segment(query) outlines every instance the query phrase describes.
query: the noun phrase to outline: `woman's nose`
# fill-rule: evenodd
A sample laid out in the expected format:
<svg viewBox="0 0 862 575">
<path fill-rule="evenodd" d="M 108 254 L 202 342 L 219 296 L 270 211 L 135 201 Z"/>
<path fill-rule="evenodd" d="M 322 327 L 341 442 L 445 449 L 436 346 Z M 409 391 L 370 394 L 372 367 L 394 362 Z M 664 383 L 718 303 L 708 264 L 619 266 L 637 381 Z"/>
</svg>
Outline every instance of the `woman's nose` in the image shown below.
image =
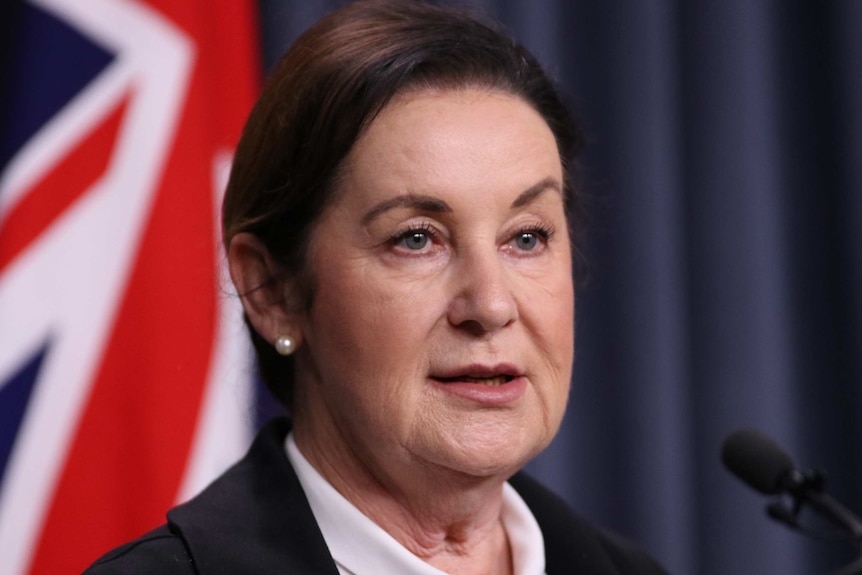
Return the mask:
<svg viewBox="0 0 862 575">
<path fill-rule="evenodd" d="M 460 260 L 458 268 L 454 270 L 453 280 L 455 287 L 449 309 L 449 320 L 450 324 L 466 330 L 475 335 L 482 335 L 503 328 L 518 319 L 518 306 L 510 285 L 511 280 L 497 251 L 489 249 L 489 253 L 471 255 Z"/>
</svg>

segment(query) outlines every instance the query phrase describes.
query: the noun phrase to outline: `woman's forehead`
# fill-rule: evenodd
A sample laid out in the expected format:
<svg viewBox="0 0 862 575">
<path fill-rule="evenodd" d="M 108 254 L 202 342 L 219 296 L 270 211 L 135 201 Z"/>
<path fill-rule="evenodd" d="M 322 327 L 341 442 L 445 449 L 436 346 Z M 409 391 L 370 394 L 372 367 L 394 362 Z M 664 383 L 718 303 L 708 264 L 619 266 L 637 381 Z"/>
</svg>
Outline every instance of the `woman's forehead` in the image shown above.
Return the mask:
<svg viewBox="0 0 862 575">
<path fill-rule="evenodd" d="M 412 91 L 401 95 L 386 106 L 357 141 L 346 160 L 345 167 L 353 182 L 361 181 L 400 180 L 402 184 L 457 183 L 478 176 L 487 181 L 510 176 L 524 170 L 526 179 L 533 179 L 532 171 L 542 172 L 542 177 L 561 177 L 562 169 L 554 136 L 544 119 L 530 106 L 520 98 L 504 92 L 473 88 L 469 89 Z"/>
</svg>

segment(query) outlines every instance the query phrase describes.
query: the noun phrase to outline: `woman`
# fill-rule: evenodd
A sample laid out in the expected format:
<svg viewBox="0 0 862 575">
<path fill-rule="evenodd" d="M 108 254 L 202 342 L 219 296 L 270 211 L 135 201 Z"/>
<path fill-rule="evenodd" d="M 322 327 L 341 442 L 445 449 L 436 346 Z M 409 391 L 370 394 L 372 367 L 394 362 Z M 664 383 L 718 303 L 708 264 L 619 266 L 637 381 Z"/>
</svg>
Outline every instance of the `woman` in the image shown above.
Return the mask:
<svg viewBox="0 0 862 575">
<path fill-rule="evenodd" d="M 242 299 L 265 381 L 292 412 L 292 423 L 280 419 L 264 428 L 246 457 L 192 501 L 168 512 L 168 524 L 99 560 L 88 573 L 390 573 L 599 574 L 663 572 L 650 558 L 583 522 L 557 498 L 517 471 L 551 441 L 563 417 L 572 370 L 574 301 L 568 210 L 575 207 L 564 166 L 580 141 L 556 92 L 532 56 L 494 28 L 456 12 L 406 0 L 358 1 L 321 20 L 290 49 L 274 72 L 249 120 L 236 155 L 222 215 L 231 276 Z"/>
</svg>

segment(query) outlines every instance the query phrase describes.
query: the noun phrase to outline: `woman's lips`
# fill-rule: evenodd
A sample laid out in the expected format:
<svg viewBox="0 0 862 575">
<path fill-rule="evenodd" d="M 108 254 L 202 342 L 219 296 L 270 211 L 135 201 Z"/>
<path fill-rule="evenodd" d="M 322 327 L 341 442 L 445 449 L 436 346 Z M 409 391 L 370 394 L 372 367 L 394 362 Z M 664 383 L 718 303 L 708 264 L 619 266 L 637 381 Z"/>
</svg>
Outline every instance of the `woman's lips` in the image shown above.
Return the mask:
<svg viewBox="0 0 862 575">
<path fill-rule="evenodd" d="M 450 378 L 439 378 L 440 381 L 444 383 L 474 383 L 489 386 L 500 386 L 512 380 L 513 376 L 500 375 L 487 377 L 480 377 L 466 376 Z"/>
<path fill-rule="evenodd" d="M 443 377 L 431 377 L 432 381 L 444 392 L 485 406 L 502 406 L 516 401 L 523 396 L 527 388 L 527 378 L 517 372 L 509 373 L 487 373 L 487 374 L 470 371 L 462 375 L 454 375 Z"/>
<path fill-rule="evenodd" d="M 468 365 L 464 365 L 457 367 L 438 369 L 432 374 L 432 378 L 444 381 L 468 381 L 475 380 L 475 382 L 505 378 L 507 381 L 523 375 L 523 371 L 513 364 L 508 363 L 488 364 L 475 363 Z"/>
</svg>

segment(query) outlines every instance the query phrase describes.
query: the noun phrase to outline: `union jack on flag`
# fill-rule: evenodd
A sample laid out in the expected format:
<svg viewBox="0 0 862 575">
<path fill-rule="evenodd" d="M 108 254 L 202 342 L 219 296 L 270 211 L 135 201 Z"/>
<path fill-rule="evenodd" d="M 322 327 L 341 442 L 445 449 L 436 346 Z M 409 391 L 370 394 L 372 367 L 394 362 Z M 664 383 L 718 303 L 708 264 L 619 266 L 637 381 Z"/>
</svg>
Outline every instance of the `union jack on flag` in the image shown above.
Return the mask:
<svg viewBox="0 0 862 575">
<path fill-rule="evenodd" d="M 227 287 L 219 238 L 218 211 L 232 152 L 258 88 L 257 41 L 252 0 L 27 0 L 16 12 L 15 47 L 0 128 L 0 570 L 5 575 L 79 573 L 105 551 L 164 522 L 164 511 L 187 498 L 239 456 L 249 442 L 251 411 L 250 357 L 239 304 Z"/>
</svg>

